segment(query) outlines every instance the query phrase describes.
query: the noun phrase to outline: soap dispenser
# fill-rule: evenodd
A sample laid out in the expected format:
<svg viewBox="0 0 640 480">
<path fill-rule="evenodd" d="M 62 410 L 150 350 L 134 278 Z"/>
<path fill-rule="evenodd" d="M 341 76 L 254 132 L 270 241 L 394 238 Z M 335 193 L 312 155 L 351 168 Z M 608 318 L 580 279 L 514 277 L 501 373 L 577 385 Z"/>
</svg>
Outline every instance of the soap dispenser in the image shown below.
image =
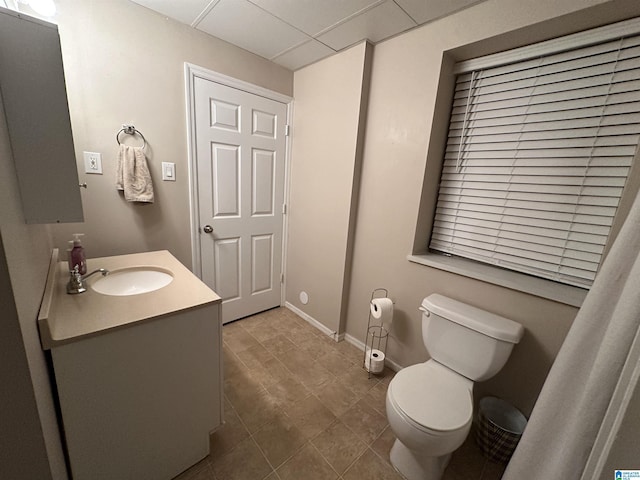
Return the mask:
<svg viewBox="0 0 640 480">
<path fill-rule="evenodd" d="M 80 237 L 85 234 L 73 234 L 74 238 L 73 243 L 73 247 L 70 256 L 71 260 L 70 265 L 70 271 L 74 270 L 77 265 L 80 275 L 85 275 L 87 271 L 86 259 L 84 249 L 81 243 Z"/>
</svg>

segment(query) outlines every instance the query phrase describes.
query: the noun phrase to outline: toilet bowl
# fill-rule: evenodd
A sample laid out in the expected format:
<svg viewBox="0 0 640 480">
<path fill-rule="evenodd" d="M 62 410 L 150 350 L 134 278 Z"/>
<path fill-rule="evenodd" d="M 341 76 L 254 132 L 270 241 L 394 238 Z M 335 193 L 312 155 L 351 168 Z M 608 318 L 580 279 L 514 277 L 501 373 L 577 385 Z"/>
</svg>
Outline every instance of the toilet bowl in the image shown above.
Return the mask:
<svg viewBox="0 0 640 480">
<path fill-rule="evenodd" d="M 424 300 L 421 307 L 423 314 L 423 338 L 431 359 L 424 363 L 413 365 L 399 371 L 389 385 L 386 398 L 386 410 L 389 424 L 396 437 L 390 456 L 392 465 L 408 480 L 440 480 L 452 454 L 465 440 L 471 427 L 473 411 L 473 398 L 472 393 L 474 381 L 483 380 L 495 375 L 506 362 L 514 345 L 522 336 L 524 329 L 515 322 L 440 295 L 431 295 Z"/>
</svg>

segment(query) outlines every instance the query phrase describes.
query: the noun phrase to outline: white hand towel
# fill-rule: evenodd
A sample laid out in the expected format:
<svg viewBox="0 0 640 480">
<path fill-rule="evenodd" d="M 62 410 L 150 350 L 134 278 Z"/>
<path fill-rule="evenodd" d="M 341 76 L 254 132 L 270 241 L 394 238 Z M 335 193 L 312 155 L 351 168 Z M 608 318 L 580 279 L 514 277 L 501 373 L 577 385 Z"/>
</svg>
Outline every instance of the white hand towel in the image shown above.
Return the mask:
<svg viewBox="0 0 640 480">
<path fill-rule="evenodd" d="M 154 199 L 153 185 L 146 158 L 142 147 L 133 147 L 121 144 L 119 152 L 116 176 L 116 186 L 118 190 L 124 191 L 124 196 L 127 201 L 132 202 L 140 202 L 153 203 Z"/>
</svg>

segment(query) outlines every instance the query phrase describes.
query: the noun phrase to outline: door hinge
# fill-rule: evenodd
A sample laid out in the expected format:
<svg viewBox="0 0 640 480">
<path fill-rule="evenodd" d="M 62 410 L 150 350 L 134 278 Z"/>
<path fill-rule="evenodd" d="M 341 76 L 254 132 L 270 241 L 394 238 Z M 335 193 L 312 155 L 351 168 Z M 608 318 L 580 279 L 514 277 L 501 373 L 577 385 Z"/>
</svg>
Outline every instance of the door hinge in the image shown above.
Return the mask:
<svg viewBox="0 0 640 480">
<path fill-rule="evenodd" d="M 284 282 L 284 274 L 281 274 L 281 276 L 280 283 L 283 284 Z"/>
<path fill-rule="evenodd" d="M 290 134 L 290 125 L 288 124 L 286 125 L 285 126 L 285 136 L 289 136 Z"/>
<path fill-rule="evenodd" d="M 285 215 L 287 214 L 287 204 L 283 204 L 282 207 L 282 214 Z"/>
</svg>

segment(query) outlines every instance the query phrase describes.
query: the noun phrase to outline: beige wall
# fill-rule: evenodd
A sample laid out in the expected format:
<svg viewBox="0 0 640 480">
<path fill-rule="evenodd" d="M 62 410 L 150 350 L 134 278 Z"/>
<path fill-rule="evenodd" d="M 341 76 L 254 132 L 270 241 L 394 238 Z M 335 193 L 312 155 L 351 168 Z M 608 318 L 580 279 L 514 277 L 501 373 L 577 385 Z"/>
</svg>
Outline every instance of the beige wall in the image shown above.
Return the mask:
<svg viewBox="0 0 640 480">
<path fill-rule="evenodd" d="M 176 22 L 126 0 L 59 0 L 59 25 L 80 182 L 86 182 L 89 188 L 82 192 L 85 218 L 85 223 L 53 226 L 55 244 L 63 251 L 73 232 L 85 232 L 84 244 L 89 257 L 104 256 L 168 248 L 183 264 L 191 265 L 187 144 L 184 75 L 184 61 L 288 95 L 292 94 L 293 74 L 288 70 L 250 53 Z M 117 146 L 115 135 L 123 123 L 132 123 L 144 134 L 148 143 L 147 153 L 155 187 L 156 202 L 152 205 L 135 205 L 125 202 L 114 186 Z M 103 175 L 86 175 L 82 159 L 82 151 L 102 152 Z M 161 182 L 161 165 L 163 161 L 176 163 L 176 182 Z M 139 145 L 139 139 L 129 138 L 124 142 Z"/>
<path fill-rule="evenodd" d="M 377 45 L 374 51 L 360 192 L 347 319 L 347 334 L 363 341 L 368 314 L 368 302 L 372 289 L 386 286 L 395 302 L 396 315 L 387 355 L 402 367 L 428 358 L 421 336 L 421 316 L 417 309 L 424 297 L 435 291 L 516 320 L 526 327 L 526 334 L 505 368 L 494 378 L 476 386 L 476 395 L 491 393 L 511 401 L 526 413 L 530 412 L 552 362 L 577 311 L 572 307 L 409 262 L 405 258 L 412 250 L 425 170 L 428 162 L 440 162 L 439 158 L 427 157 L 433 122 L 447 122 L 448 116 L 434 116 L 440 68 L 445 52 L 454 49 L 469 56 L 490 51 L 487 45 L 505 49 L 618 19 L 637 8 L 632 2 L 617 2 L 599 7 L 600 1 L 569 0 L 561 2 L 550 0 L 527 2 L 520 0 L 490 0 L 452 16 L 432 23 Z M 576 14 L 572 13 L 591 6 L 597 7 Z"/>
<path fill-rule="evenodd" d="M 348 288 L 351 245 L 360 172 L 359 144 L 364 118 L 360 111 L 366 103 L 366 90 L 370 45 L 362 43 L 340 54 L 295 72 L 294 79 L 294 112 L 292 138 L 292 153 L 286 271 L 286 301 L 335 332 L 340 330 L 340 320 L 346 308 L 345 292 Z M 301 303 L 298 296 L 302 290 L 308 293 L 309 301 L 306 306 Z"/>
<path fill-rule="evenodd" d="M 4 115 L 4 111 L 0 102 L 0 379 L 0 478 L 66 479 L 66 471 L 45 356 L 40 344 L 36 321 L 44 289 L 51 254 L 52 242 L 48 225 L 25 225 Z"/>
</svg>

